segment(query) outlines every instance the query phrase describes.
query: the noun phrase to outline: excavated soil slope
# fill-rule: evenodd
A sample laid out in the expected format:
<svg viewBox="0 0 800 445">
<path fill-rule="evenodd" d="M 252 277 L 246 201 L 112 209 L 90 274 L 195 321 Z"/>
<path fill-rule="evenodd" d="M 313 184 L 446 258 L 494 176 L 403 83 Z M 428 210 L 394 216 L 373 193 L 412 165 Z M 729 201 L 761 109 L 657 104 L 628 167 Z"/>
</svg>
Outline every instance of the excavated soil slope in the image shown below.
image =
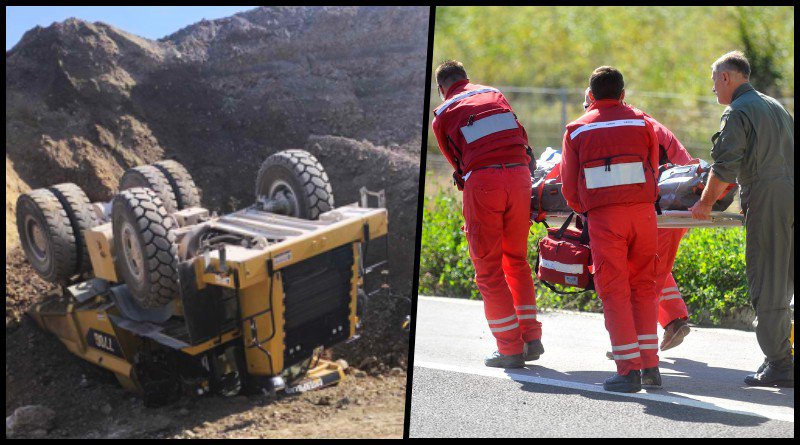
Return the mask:
<svg viewBox="0 0 800 445">
<path fill-rule="evenodd" d="M 30 30 L 6 56 L 6 221 L 12 221 L 17 197 L 28 190 L 61 182 L 74 182 L 84 189 L 92 201 L 108 201 L 116 191 L 117 182 L 124 169 L 170 157 L 185 165 L 202 191 L 204 206 L 223 213 L 252 203 L 256 172 L 264 158 L 281 149 L 303 148 L 315 154 L 329 173 L 337 205 L 355 202 L 360 187 L 386 190 L 390 219 L 391 296 L 371 301 L 362 339 L 336 349 L 334 354 L 376 375 L 387 374 L 386 382 L 367 375 L 366 380 L 397 389 L 404 385 L 404 375 L 388 378 L 390 368 L 405 368 L 409 336 L 400 330 L 400 321 L 409 312 L 415 239 L 428 20 L 428 8 L 274 8 L 262 7 L 220 20 L 200 22 L 158 41 L 144 39 L 102 23 L 89 23 L 74 19 Z M 49 397 L 68 407 L 80 372 L 54 372 L 77 364 L 53 338 L 40 332 L 21 315 L 53 288 L 34 274 L 20 252 L 14 223 L 6 227 L 6 412 L 26 403 L 45 403 Z M 78 396 L 75 403 L 92 405 L 95 393 Z M 181 434 L 178 428 L 166 429 L 157 435 Z M 81 437 L 75 431 L 62 430 L 60 436 Z M 116 385 L 98 381 L 103 393 Z M 402 420 L 402 408 L 397 401 L 395 413 Z M 101 428 L 97 437 L 115 433 Z M 373 431 L 379 435 L 394 435 L 385 431 Z"/>
</svg>

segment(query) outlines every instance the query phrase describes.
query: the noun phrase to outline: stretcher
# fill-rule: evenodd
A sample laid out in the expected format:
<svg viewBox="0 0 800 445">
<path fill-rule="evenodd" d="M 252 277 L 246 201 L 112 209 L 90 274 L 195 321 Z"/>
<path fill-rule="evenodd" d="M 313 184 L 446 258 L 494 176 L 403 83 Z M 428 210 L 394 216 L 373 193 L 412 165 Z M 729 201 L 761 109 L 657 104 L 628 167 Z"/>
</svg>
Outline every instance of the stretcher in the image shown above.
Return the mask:
<svg viewBox="0 0 800 445">
<path fill-rule="evenodd" d="M 663 211 L 662 214 L 657 216 L 658 228 L 689 228 L 712 227 L 742 227 L 744 223 L 744 216 L 737 213 L 717 211 L 711 211 L 711 219 L 703 221 L 692 218 L 690 211 Z M 547 213 L 546 222 L 549 226 L 554 227 L 561 226 L 570 214 L 569 212 L 559 212 L 557 213 Z"/>
</svg>

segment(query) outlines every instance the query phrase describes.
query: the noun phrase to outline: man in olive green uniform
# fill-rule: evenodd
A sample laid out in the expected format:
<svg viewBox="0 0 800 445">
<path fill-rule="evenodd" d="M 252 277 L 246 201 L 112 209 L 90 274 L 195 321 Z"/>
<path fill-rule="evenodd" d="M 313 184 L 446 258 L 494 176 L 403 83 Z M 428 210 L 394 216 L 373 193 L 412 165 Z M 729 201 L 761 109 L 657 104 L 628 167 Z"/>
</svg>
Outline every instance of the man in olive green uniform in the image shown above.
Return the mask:
<svg viewBox="0 0 800 445">
<path fill-rule="evenodd" d="M 712 79 L 719 104 L 728 105 L 722 116 L 720 131 L 714 135 L 711 155 L 714 161 L 707 185 L 698 203 L 690 209 L 696 219 L 708 219 L 713 203 L 728 184 L 737 181 L 741 188 L 742 208 L 745 214 L 746 240 L 746 266 L 750 297 L 757 316 L 756 335 L 766 359 L 756 373 L 745 377 L 745 383 L 752 386 L 769 386 L 792 387 L 794 378 L 790 339 L 791 324 L 789 302 L 793 295 L 794 241 L 794 159 L 793 118 L 776 100 L 755 90 L 749 83 L 750 66 L 742 52 L 735 51 L 724 55 L 712 65 Z"/>
</svg>

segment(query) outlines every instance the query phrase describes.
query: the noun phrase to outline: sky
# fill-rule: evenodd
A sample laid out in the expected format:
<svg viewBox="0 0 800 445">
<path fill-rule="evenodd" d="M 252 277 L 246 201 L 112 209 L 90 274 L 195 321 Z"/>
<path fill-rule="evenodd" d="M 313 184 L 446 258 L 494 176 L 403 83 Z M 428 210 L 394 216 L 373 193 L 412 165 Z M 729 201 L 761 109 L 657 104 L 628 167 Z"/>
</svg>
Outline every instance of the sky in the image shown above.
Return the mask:
<svg viewBox="0 0 800 445">
<path fill-rule="evenodd" d="M 142 37 L 150 39 L 158 39 L 205 18 L 210 20 L 226 17 L 241 11 L 253 9 L 253 6 L 110 6 L 6 6 L 6 47 L 7 51 L 17 44 L 25 32 L 37 25 L 45 27 L 72 17 L 91 22 L 100 21 Z"/>
</svg>

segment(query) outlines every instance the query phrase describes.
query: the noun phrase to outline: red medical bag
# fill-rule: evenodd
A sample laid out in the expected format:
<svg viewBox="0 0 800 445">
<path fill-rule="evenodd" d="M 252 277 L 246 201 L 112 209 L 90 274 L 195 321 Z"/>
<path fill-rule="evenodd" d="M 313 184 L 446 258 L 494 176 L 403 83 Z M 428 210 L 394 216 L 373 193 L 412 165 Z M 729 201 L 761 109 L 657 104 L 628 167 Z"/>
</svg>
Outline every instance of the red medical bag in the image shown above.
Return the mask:
<svg viewBox="0 0 800 445">
<path fill-rule="evenodd" d="M 588 225 L 584 222 L 582 229 L 568 228 L 575 215 L 574 211 L 560 228 L 547 228 L 547 235 L 539 241 L 535 272 L 538 279 L 549 288 L 558 293 L 578 293 L 594 289 L 593 276 L 594 269 L 592 264 L 591 251 L 589 246 Z M 557 290 L 552 284 L 568 286 L 583 289 L 585 291 L 571 292 L 565 292 Z"/>
</svg>

